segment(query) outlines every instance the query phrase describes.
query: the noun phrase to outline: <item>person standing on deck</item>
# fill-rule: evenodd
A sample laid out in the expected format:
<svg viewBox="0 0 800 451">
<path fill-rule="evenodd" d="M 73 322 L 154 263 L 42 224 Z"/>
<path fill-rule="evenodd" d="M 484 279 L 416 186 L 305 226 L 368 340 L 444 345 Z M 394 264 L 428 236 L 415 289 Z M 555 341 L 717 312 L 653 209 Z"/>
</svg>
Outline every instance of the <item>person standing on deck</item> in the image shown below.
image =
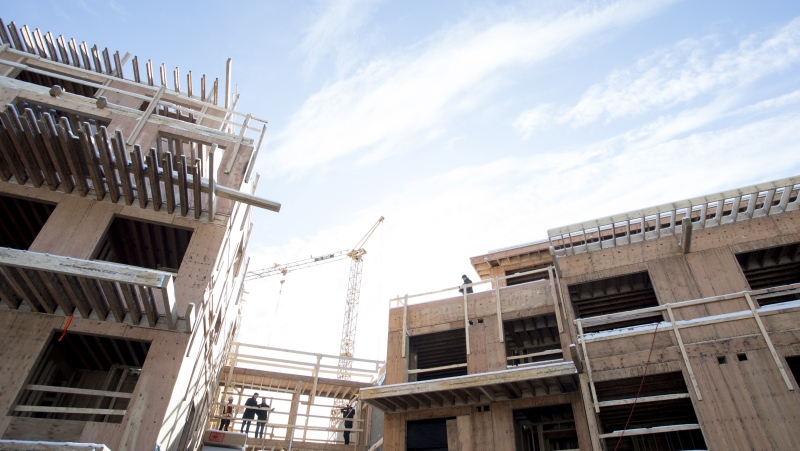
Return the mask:
<svg viewBox="0 0 800 451">
<path fill-rule="evenodd" d="M 252 397 L 247 399 L 244 406 L 249 406 L 245 410 L 242 417 L 243 421 L 240 432 L 248 434 L 251 421 L 255 416 L 256 410 L 249 408 L 252 407 L 257 407 L 258 405 L 257 398 L 259 393 L 255 393 Z"/>
<path fill-rule="evenodd" d="M 268 415 L 270 411 L 275 409 L 270 409 L 270 405 L 266 403 L 266 398 L 262 396 L 261 402 L 257 407 L 265 410 L 256 410 L 257 421 L 255 435 L 256 438 L 263 438 L 264 432 L 266 428 L 266 423 L 268 420 Z"/>
<path fill-rule="evenodd" d="M 350 430 L 353 425 L 352 417 L 353 419 L 355 414 L 355 409 L 351 405 L 347 405 L 346 407 L 341 409 L 343 419 L 345 420 L 344 423 L 345 431 L 343 432 L 344 440 L 344 445 L 349 445 L 350 434 Z"/>
<path fill-rule="evenodd" d="M 223 406 L 223 411 L 221 415 L 220 428 L 221 431 L 227 431 L 230 424 L 231 419 L 233 416 L 233 397 L 229 397 L 227 405 Z"/>
</svg>

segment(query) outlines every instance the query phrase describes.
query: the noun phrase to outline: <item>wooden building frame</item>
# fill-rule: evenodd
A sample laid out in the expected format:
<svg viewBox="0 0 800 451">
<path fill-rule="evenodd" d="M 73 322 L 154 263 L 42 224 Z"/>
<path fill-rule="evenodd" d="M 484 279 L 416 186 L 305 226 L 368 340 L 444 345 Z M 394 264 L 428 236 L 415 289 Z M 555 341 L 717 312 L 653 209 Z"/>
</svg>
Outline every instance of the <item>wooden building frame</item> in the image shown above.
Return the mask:
<svg viewBox="0 0 800 451">
<path fill-rule="evenodd" d="M 259 177 L 253 170 L 267 121 L 235 110 L 238 93 L 231 93 L 231 61 L 226 62 L 224 84 L 201 77 L 199 91 L 194 88 L 190 70 L 182 87 L 177 67 L 170 81 L 162 64 L 160 85 L 149 60 L 143 75 L 137 58 L 38 31 L 0 21 L 0 206 L 5 214 L 0 231 L 0 328 L 4 346 L 0 347 L 0 378 L 5 382 L 0 397 L 0 440 L 100 443 L 113 450 L 198 450 L 228 353 L 239 330 L 253 206 L 277 212 L 281 204 L 254 196 Z M 65 337 L 61 347 L 52 344 Z"/>
<path fill-rule="evenodd" d="M 491 284 L 491 290 L 447 298 L 459 287 L 392 299 L 385 385 L 361 389 L 361 399 L 385 412 L 382 443 L 385 449 L 407 449 L 412 427 L 421 420 L 437 422 L 450 450 L 494 449 L 499 450 L 563 449 L 565 434 L 570 434 L 576 449 L 762 449 L 782 450 L 800 447 L 800 434 L 793 419 L 800 416 L 799 372 L 794 364 L 800 354 L 800 198 L 800 176 L 788 178 L 549 230 L 549 239 L 494 251 L 470 259 L 481 280 L 471 285 Z M 448 370 L 429 363 L 420 371 L 408 343 L 415 337 L 461 329 L 467 356 L 466 374 L 414 382 L 416 374 Z M 559 349 L 536 356 L 540 361 L 513 366 L 503 334 L 519 318 L 537 318 L 553 314 L 558 321 Z M 549 431 L 539 416 L 541 411 L 574 429 Z M 522 350 L 534 336 L 515 339 Z M 412 301 L 433 296 L 444 299 L 419 303 Z"/>
</svg>

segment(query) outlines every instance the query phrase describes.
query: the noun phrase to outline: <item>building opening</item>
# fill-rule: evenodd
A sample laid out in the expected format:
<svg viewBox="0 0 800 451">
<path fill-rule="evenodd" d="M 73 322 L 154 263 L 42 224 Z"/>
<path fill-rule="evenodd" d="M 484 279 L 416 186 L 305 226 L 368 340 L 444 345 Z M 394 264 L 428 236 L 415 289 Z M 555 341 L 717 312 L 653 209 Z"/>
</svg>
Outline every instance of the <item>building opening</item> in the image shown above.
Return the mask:
<svg viewBox="0 0 800 451">
<path fill-rule="evenodd" d="M 563 358 L 558 330 L 557 320 L 554 314 L 521 318 L 504 321 L 504 341 L 506 345 L 506 353 L 508 361 L 508 366 L 515 366 L 528 363 L 535 363 L 559 359 Z"/>
<path fill-rule="evenodd" d="M 600 407 L 599 420 L 606 447 L 613 450 L 619 444 L 618 451 L 628 451 L 649 449 L 682 450 L 707 449 L 683 376 L 681 372 L 647 375 L 641 389 L 633 415 L 630 416 L 631 408 L 642 383 L 642 377 L 637 377 L 598 382 L 595 386 Z M 621 440 L 619 436 L 627 423 L 627 429 Z M 640 433 L 646 429 L 648 433 Z"/>
<path fill-rule="evenodd" d="M 413 336 L 409 338 L 409 381 L 420 381 L 466 375 L 467 371 L 466 337 L 464 328 L 449 331 Z"/>
<path fill-rule="evenodd" d="M 659 304 L 647 271 L 577 284 L 569 285 L 569 296 L 575 311 L 576 317 L 584 319 L 597 316 L 658 306 Z M 639 325 L 657 323 L 663 319 L 661 313 L 651 313 L 600 325 L 585 327 L 583 332 L 595 332 Z"/>
<path fill-rule="evenodd" d="M 150 347 L 149 342 L 68 332 L 59 342 L 61 331 L 55 331 L 34 367 L 14 409 L 14 416 L 34 418 L 112 423 L 120 423 L 124 415 L 139 377 Z"/>
<path fill-rule="evenodd" d="M 515 410 L 513 411 L 516 451 L 578 450 L 579 446 L 571 404 L 557 405 Z"/>
<path fill-rule="evenodd" d="M 406 451 L 448 451 L 447 426 L 447 422 L 448 418 L 437 419 L 432 419 L 407 422 L 406 437 Z"/>
<path fill-rule="evenodd" d="M 800 243 L 793 243 L 736 254 L 736 258 L 752 290 L 800 283 Z M 798 299 L 797 293 L 787 295 L 765 296 L 758 299 L 759 305 L 766 305 Z"/>
<path fill-rule="evenodd" d="M 140 221 L 117 216 L 113 220 L 96 253 L 95 259 L 134 266 L 177 273 L 187 249 L 192 235 L 191 230 Z"/>
<path fill-rule="evenodd" d="M 56 207 L 51 204 L 8 196 L 0 195 L 0 215 L 4 218 L 0 222 L 0 247 L 22 250 L 28 250 L 43 227 L 45 223 Z"/>
</svg>

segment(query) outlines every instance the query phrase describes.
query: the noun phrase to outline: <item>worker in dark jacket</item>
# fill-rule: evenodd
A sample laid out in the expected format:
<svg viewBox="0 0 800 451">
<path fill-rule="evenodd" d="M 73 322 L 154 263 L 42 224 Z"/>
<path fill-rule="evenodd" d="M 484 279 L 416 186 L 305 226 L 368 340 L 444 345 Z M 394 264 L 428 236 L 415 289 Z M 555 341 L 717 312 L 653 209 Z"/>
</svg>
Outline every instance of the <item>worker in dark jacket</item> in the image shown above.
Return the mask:
<svg viewBox="0 0 800 451">
<path fill-rule="evenodd" d="M 354 418 L 355 413 L 355 409 L 351 405 L 347 405 L 346 407 L 341 409 L 343 419 L 345 420 L 344 425 L 345 431 L 343 432 L 344 440 L 344 445 L 349 445 L 350 437 L 350 433 L 349 429 L 353 428 L 353 423 L 352 418 Z"/>
<path fill-rule="evenodd" d="M 249 406 L 245 410 L 242 417 L 243 421 L 240 432 L 248 434 L 251 420 L 255 418 L 256 410 L 249 408 L 250 407 L 258 407 L 257 396 L 258 398 L 258 393 L 254 393 L 252 397 L 247 399 L 244 406 Z"/>
<path fill-rule="evenodd" d="M 472 284 L 472 282 L 466 275 L 462 275 L 462 280 L 464 285 L 468 284 Z M 473 293 L 473 289 L 472 286 L 468 286 L 467 288 L 466 286 L 466 293 L 469 294 Z M 463 294 L 464 290 L 463 285 L 459 290 L 459 292 Z"/>
</svg>

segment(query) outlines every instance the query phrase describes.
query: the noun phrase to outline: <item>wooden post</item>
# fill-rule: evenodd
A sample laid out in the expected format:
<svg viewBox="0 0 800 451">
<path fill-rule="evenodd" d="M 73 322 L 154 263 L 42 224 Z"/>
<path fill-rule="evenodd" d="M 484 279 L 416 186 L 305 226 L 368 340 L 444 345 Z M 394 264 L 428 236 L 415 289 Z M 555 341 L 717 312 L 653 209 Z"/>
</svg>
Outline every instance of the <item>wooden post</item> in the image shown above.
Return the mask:
<svg viewBox="0 0 800 451">
<path fill-rule="evenodd" d="M 681 353 L 695 391 L 698 401 L 702 401 L 702 397 L 687 354 L 678 328 L 673 315 L 671 304 L 666 304 L 666 307 L 672 328 L 679 345 Z M 685 221 L 688 218 L 684 218 Z"/>
<path fill-rule="evenodd" d="M 788 390 L 794 391 L 794 388 L 777 353 L 766 329 L 759 315 L 749 292 L 745 292 L 745 297 L 752 312 L 755 320 L 766 342 L 776 364 L 787 386 Z"/>
<path fill-rule="evenodd" d="M 467 289 L 466 283 L 463 287 L 464 312 L 465 339 L 466 341 L 466 354 L 470 355 L 469 323 L 468 314 Z"/>
<path fill-rule="evenodd" d="M 593 381 L 591 366 L 589 358 L 583 330 L 582 322 L 581 318 L 576 320 L 579 334 L 579 342 L 583 350 L 586 373 L 591 393 L 591 403 L 593 404 L 595 413 L 599 413 L 599 409 L 595 387 Z"/>
<path fill-rule="evenodd" d="M 691 218 L 687 217 L 683 217 L 681 224 L 681 231 L 680 246 L 684 254 L 690 253 L 692 231 L 693 227 L 693 223 L 691 222 Z"/>
<path fill-rule="evenodd" d="M 208 199 L 208 208 L 209 222 L 213 222 L 215 215 L 215 205 L 216 201 L 215 196 L 216 185 L 215 176 L 214 155 L 218 145 L 214 142 L 208 152 L 208 182 L 209 186 Z"/>
<path fill-rule="evenodd" d="M 500 295 L 499 282 L 499 278 L 495 277 L 493 283 L 494 287 L 497 315 L 499 342 L 504 342 L 504 335 L 502 313 L 501 308 Z"/>
<path fill-rule="evenodd" d="M 403 314 L 402 351 L 401 357 L 406 358 L 407 351 L 408 333 L 407 319 L 408 315 L 408 297 L 407 293 L 404 297 L 403 310 Z"/>
</svg>

